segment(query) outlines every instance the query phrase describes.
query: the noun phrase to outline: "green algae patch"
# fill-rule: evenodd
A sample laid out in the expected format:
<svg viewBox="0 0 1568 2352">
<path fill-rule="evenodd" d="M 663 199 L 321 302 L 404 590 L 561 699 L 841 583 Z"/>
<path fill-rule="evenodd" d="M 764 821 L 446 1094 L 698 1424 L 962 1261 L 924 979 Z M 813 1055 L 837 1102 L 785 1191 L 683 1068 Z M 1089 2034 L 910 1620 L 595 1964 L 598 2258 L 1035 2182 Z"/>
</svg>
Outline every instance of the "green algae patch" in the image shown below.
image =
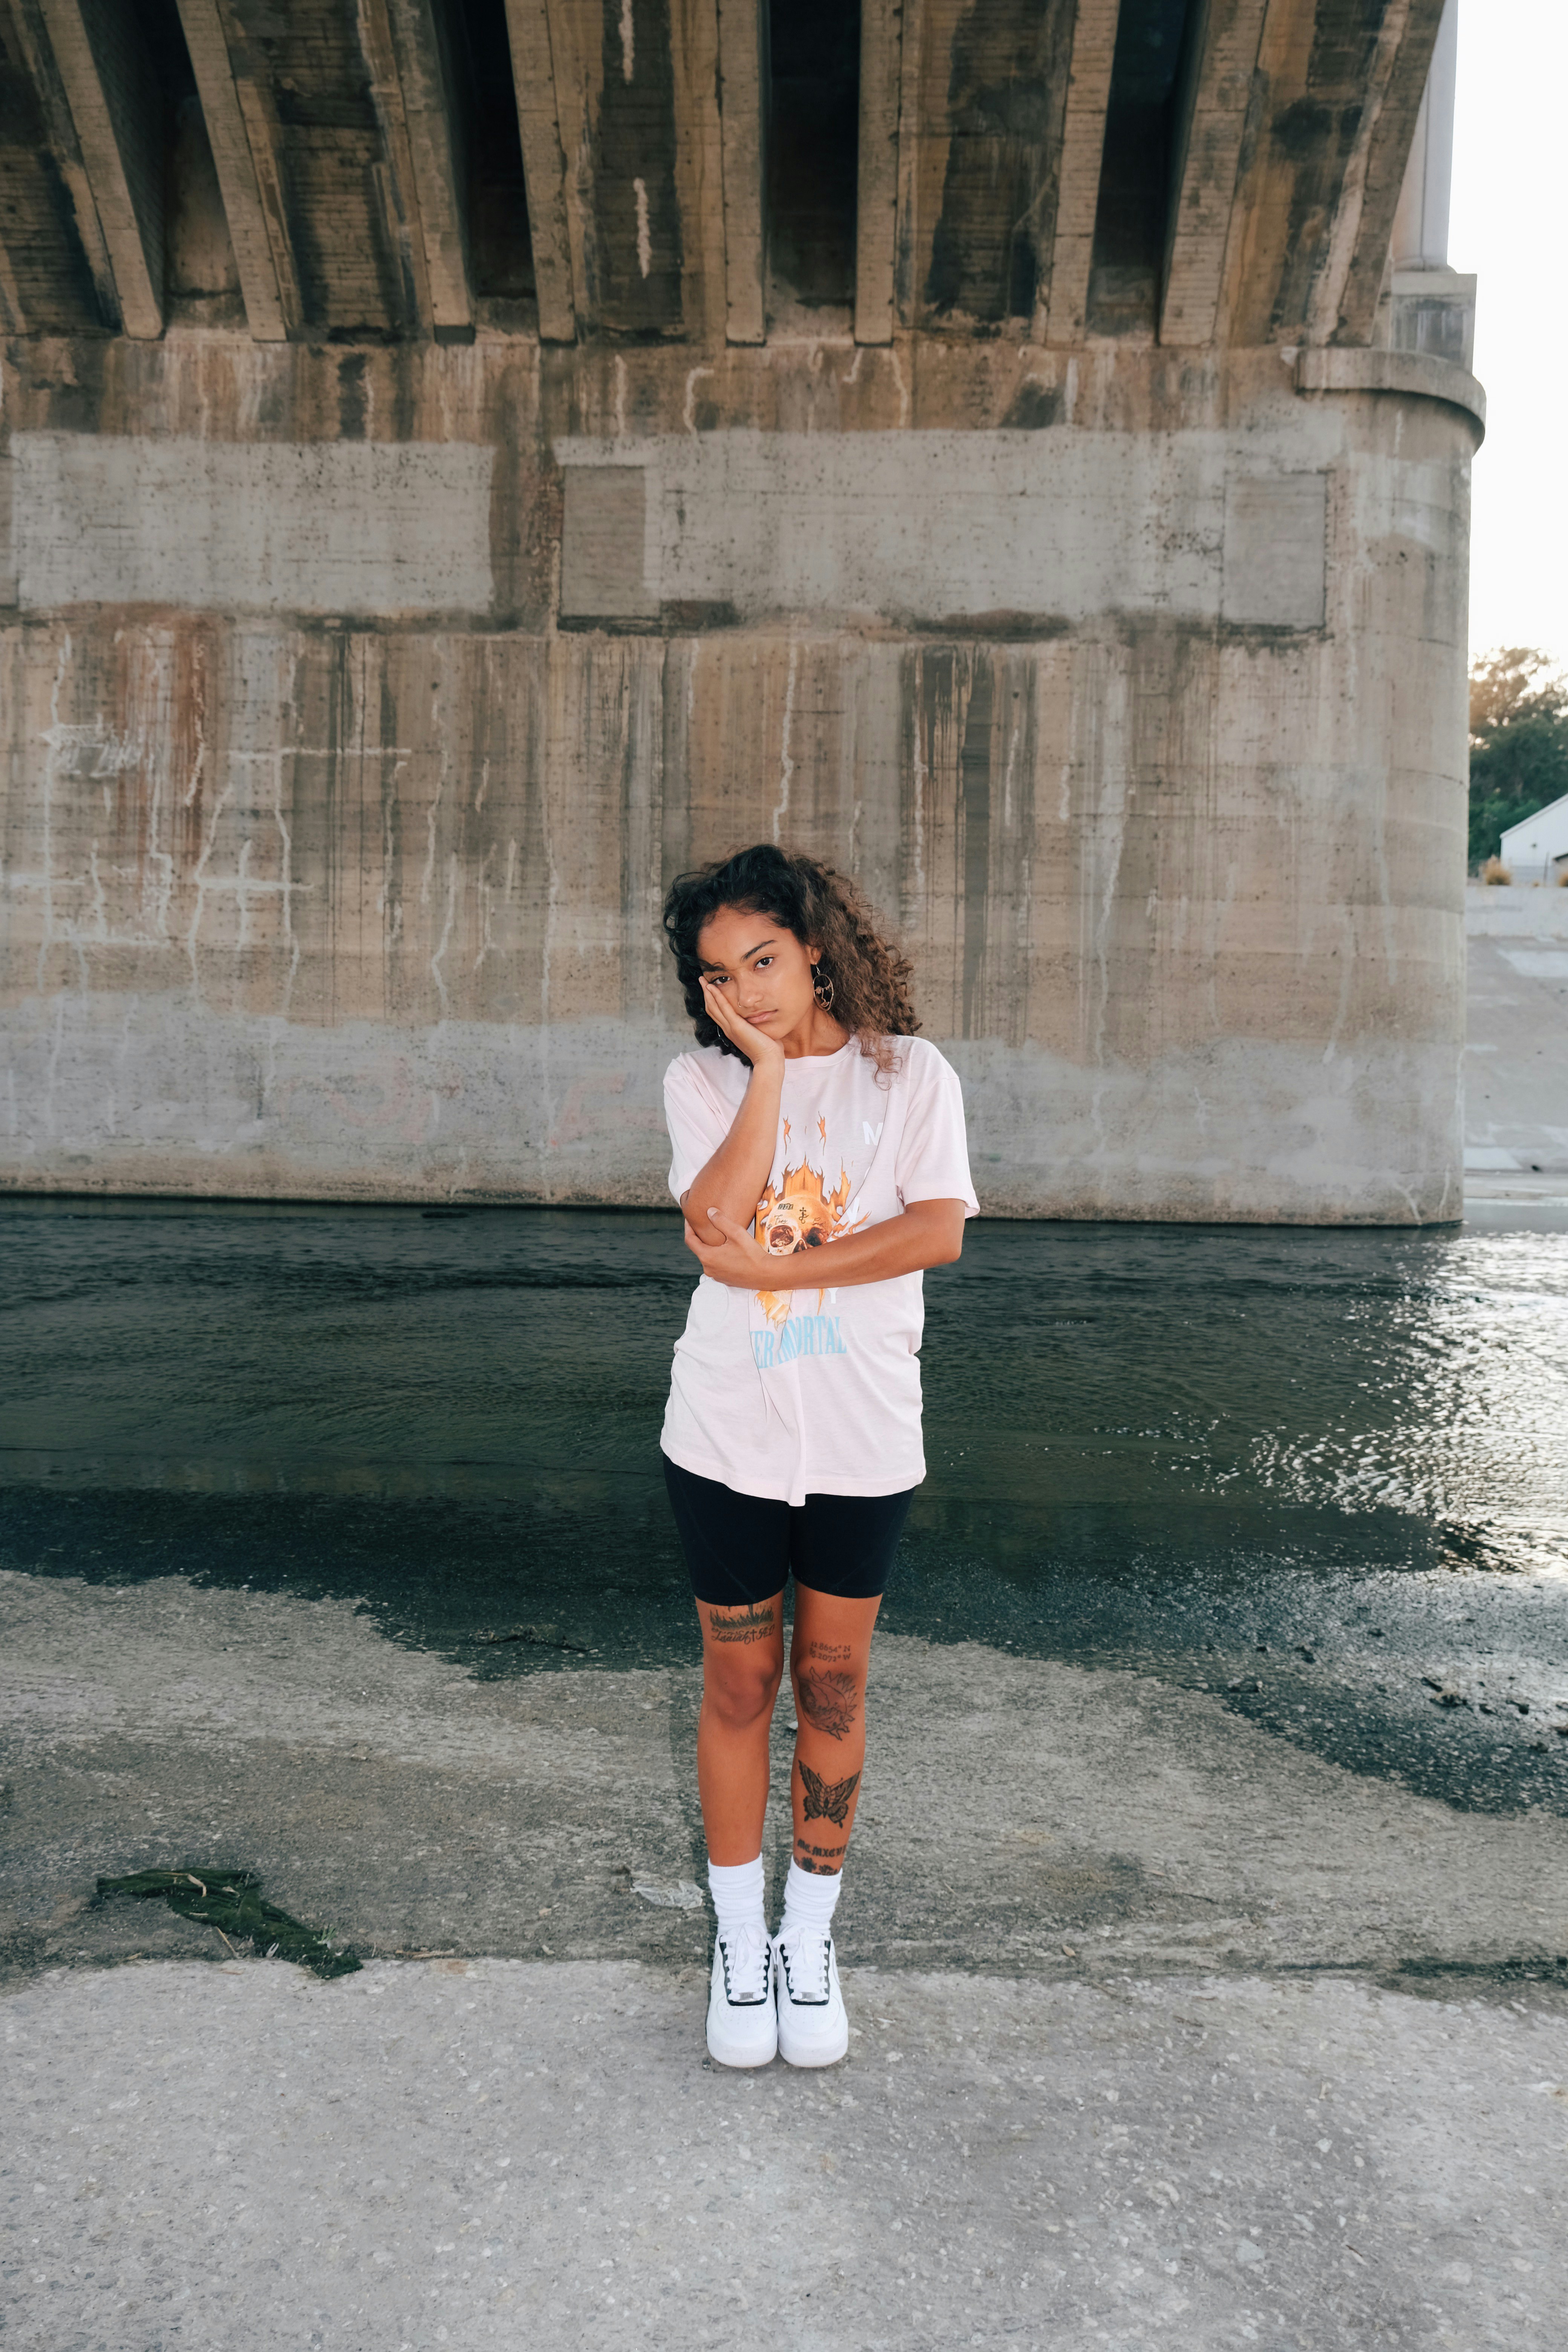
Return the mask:
<svg viewBox="0 0 1568 2352">
<path fill-rule="evenodd" d="M 97 1895 L 124 1895 L 142 1898 L 163 1898 L 176 1914 L 214 1927 L 230 1946 L 247 1941 L 258 1954 L 296 1961 L 327 1980 L 358 1971 L 363 1964 L 352 1951 L 331 1948 L 329 1931 L 311 1929 L 262 1896 L 258 1874 L 246 1870 L 153 1868 L 119 1877 L 98 1878 Z"/>
</svg>

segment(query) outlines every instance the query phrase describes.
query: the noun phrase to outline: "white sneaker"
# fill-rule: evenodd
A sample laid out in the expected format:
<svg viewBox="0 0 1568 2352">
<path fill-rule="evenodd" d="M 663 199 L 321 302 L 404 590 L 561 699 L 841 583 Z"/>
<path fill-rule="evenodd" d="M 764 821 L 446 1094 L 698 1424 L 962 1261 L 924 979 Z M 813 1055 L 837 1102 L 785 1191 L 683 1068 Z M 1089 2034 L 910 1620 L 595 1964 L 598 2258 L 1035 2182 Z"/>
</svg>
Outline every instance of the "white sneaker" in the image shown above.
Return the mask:
<svg viewBox="0 0 1568 2352">
<path fill-rule="evenodd" d="M 843 2059 L 847 2050 L 848 2029 L 831 1934 L 808 1927 L 782 1932 L 773 1939 L 778 2014 L 777 2047 L 786 2063 L 798 2067 L 824 2067 Z"/>
<path fill-rule="evenodd" d="M 706 2031 L 708 2051 L 715 2063 L 736 2069 L 771 2063 L 778 2050 L 778 2024 L 774 1993 L 773 1949 L 764 1931 L 748 1928 L 729 1938 L 721 1935 L 715 1941 Z"/>
</svg>

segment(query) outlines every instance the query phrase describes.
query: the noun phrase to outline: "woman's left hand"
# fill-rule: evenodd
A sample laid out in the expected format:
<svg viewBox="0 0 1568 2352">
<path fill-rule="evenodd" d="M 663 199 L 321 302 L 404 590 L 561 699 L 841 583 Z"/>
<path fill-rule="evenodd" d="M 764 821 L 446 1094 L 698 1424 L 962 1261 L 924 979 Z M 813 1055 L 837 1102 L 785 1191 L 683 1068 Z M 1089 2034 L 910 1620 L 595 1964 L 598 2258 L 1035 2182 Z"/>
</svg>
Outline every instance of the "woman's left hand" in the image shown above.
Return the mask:
<svg viewBox="0 0 1568 2352">
<path fill-rule="evenodd" d="M 700 1234 L 689 1223 L 684 1228 L 687 1245 L 699 1260 L 704 1273 L 726 1286 L 761 1290 L 782 1289 L 795 1286 L 786 1279 L 780 1279 L 792 1259 L 770 1255 L 745 1228 L 715 1210 L 708 1217 L 713 1238 Z"/>
</svg>

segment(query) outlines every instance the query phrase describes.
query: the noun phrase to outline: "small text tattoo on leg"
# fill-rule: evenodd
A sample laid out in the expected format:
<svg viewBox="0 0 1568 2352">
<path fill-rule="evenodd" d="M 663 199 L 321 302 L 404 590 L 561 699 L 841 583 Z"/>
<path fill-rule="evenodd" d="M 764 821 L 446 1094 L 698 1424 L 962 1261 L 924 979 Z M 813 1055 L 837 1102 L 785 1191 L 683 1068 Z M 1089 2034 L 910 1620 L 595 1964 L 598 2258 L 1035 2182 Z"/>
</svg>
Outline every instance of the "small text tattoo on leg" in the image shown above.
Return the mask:
<svg viewBox="0 0 1568 2352">
<path fill-rule="evenodd" d="M 844 1738 L 853 1727 L 858 1705 L 858 1685 L 854 1674 L 838 1669 L 803 1667 L 796 1679 L 800 1712 L 816 1729 L 835 1739 Z"/>
<path fill-rule="evenodd" d="M 710 1636 L 717 1642 L 747 1643 L 767 1639 L 776 1631 L 776 1622 L 771 1609 L 752 1604 L 743 1611 L 722 1613 L 714 1609 L 710 1618 Z"/>
<path fill-rule="evenodd" d="M 826 1819 L 840 1826 L 847 1824 L 848 1809 L 861 1775 L 858 1771 L 839 1782 L 826 1781 L 796 1757 L 796 1768 L 801 1776 L 805 1793 L 804 1816 L 805 1820 Z"/>
<path fill-rule="evenodd" d="M 851 1659 L 851 1645 L 822 1643 L 814 1641 L 807 1644 L 807 1654 L 814 1659 L 824 1663 L 837 1664 L 846 1664 Z"/>
</svg>

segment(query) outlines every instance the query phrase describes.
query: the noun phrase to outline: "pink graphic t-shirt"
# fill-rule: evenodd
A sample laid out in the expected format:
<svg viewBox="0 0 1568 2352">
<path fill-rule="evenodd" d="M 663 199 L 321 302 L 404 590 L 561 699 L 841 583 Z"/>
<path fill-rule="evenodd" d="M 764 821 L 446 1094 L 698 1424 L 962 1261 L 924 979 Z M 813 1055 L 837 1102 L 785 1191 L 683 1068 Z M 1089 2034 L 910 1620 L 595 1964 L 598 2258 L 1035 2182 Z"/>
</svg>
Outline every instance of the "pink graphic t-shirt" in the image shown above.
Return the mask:
<svg viewBox="0 0 1568 2352">
<path fill-rule="evenodd" d="M 897 1068 L 884 1078 L 854 1038 L 834 1054 L 785 1062 L 777 1145 L 756 1218 L 756 1236 L 773 1255 L 819 1250 L 822 1287 L 751 1293 L 700 1276 L 674 1361 L 661 1447 L 678 1465 L 741 1492 L 800 1505 L 807 1493 L 872 1496 L 901 1492 L 924 1478 L 919 1357 L 924 1318 L 921 1273 L 837 1288 L 832 1283 L 832 1244 L 922 1201 L 958 1198 L 975 1215 L 958 1075 L 927 1040 L 894 1040 Z M 751 1076 L 742 1061 L 712 1046 L 679 1055 L 664 1076 L 665 1110 L 673 1149 L 669 1187 L 678 1202 L 729 1132 Z"/>
</svg>

